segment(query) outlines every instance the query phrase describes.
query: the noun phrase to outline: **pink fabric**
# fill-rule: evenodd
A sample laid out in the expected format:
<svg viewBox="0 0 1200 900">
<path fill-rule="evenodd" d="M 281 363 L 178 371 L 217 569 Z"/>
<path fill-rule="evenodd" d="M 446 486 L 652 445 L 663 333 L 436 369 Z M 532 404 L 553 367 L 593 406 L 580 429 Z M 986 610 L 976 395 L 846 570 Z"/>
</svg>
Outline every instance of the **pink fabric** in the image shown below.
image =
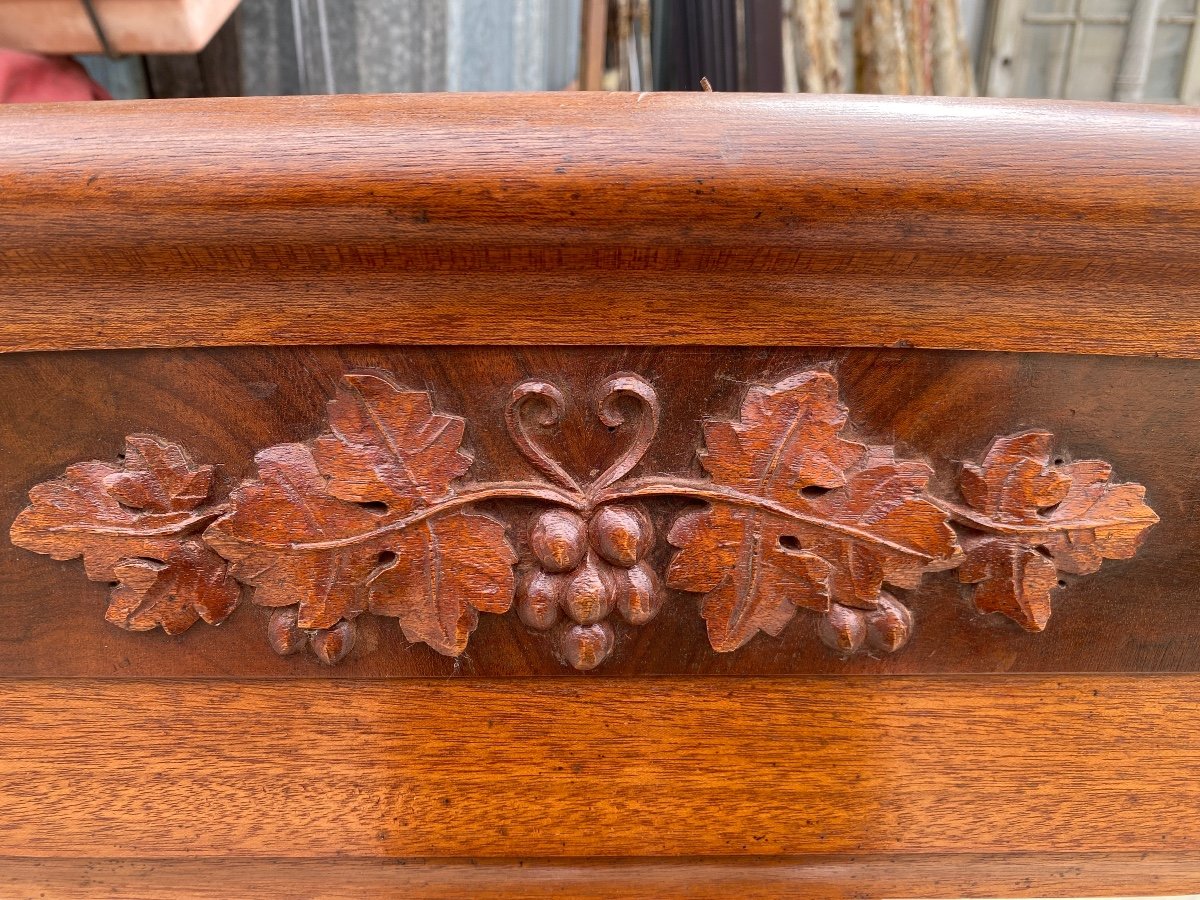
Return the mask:
<svg viewBox="0 0 1200 900">
<path fill-rule="evenodd" d="M 103 87 L 91 80 L 84 68 L 71 57 L 47 56 L 4 49 L 0 49 L 0 103 L 19 103 L 88 100 L 108 100 L 112 98 Z"/>
</svg>

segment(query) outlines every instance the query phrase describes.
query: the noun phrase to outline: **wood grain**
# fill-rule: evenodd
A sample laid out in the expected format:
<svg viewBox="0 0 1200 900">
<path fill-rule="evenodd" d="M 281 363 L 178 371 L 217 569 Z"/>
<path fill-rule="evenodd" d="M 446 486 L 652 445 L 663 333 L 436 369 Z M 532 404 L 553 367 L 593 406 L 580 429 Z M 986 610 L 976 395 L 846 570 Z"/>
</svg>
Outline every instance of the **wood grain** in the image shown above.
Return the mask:
<svg viewBox="0 0 1200 900">
<path fill-rule="evenodd" d="M 515 344 L 590 343 L 898 346 L 1198 356 L 1200 348 L 1200 114 L 1187 108 L 890 98 L 576 93 L 572 94 L 220 99 L 5 108 L 0 120 L 0 349 L 343 343 Z"/>
<path fill-rule="evenodd" d="M 994 677 L 984 679 L 568 680 L 332 682 L 6 681 L 0 692 L 0 855 L 125 857 L 234 856 L 294 857 L 771 855 L 813 853 L 1200 852 L 1198 677 Z"/>
<path fill-rule="evenodd" d="M 1200 585 L 1200 468 L 1194 423 L 1200 416 L 1200 369 L 1193 361 L 924 351 L 589 348 L 370 348 L 356 347 L 93 352 L 0 355 L 0 527 L 6 535 L 33 488 L 83 460 L 101 460 L 105 472 L 117 469 L 127 434 L 161 430 L 187 448 L 196 465 L 214 465 L 212 496 L 223 502 L 235 485 L 256 473 L 252 457 L 265 448 L 309 442 L 330 431 L 328 402 L 344 395 L 346 370 L 385 369 L 447 417 L 420 421 L 465 420 L 462 448 L 475 456 L 469 475 L 478 482 L 536 481 L 543 474 L 515 446 L 504 426 L 513 386 L 534 378 L 556 383 L 569 401 L 561 428 L 536 434 L 567 470 L 586 483 L 619 455 L 637 419 L 611 433 L 595 413 L 595 396 L 611 372 L 641 372 L 662 398 L 659 430 L 630 477 L 708 478 L 698 459 L 706 418 L 714 433 L 739 420 L 750 384 L 773 384 L 811 368 L 833 373 L 850 414 L 844 434 L 854 444 L 896 446 L 896 456 L 932 469 L 928 492 L 942 501 L 957 497 L 964 464 L 985 461 L 993 434 L 1053 433 L 1052 446 L 1010 460 L 1061 488 L 1080 460 L 1107 460 L 1115 482 L 1145 484 L 1147 503 L 1161 515 L 1133 559 L 1109 559 L 1092 575 L 1061 571 L 1052 583 L 1055 613 L 1040 635 L 977 608 L 976 588 L 941 570 L 893 596 L 913 613 L 910 642 L 898 652 L 853 655 L 821 645 L 819 612 L 802 608 L 776 637 L 761 633 L 730 653 L 714 653 L 699 606 L 701 594 L 669 589 L 655 618 L 633 626 L 614 612 L 611 655 L 592 670 L 597 674 L 722 673 L 726 674 L 1122 671 L 1200 672 L 1200 621 L 1193 602 Z M 339 677 L 562 674 L 552 633 L 541 633 L 521 574 L 517 613 L 483 615 L 464 655 L 450 659 L 414 640 L 396 621 L 362 616 L 352 650 L 343 634 L 311 646 L 329 658 L 349 652 L 334 673 L 305 653 L 278 659 L 268 646 L 301 650 L 286 621 L 268 625 L 269 613 L 246 600 L 218 629 L 199 621 L 182 635 L 125 634 L 103 620 L 109 583 L 87 583 L 77 561 L 57 562 L 0 541 L 0 675 Z M 647 505 L 654 539 L 645 559 L 656 572 L 669 572 L 676 550 L 668 541 L 673 522 L 704 505 L 662 497 Z M 508 541 L 526 556 L 541 507 L 509 501 L 479 505 L 478 513 L 509 524 Z M 450 597 L 438 629 L 409 618 L 410 633 L 457 638 L 465 609 Z M 588 632 L 570 651 L 597 659 L 611 638 Z M 299 517 L 286 512 L 276 517 L 289 534 L 303 527 Z M 293 588 L 264 595 L 292 605 L 302 598 Z M 1080 531 L 1063 558 L 1084 553 L 1087 535 Z M 954 515 L 990 516 L 963 499 Z M 831 504 L 837 491 L 811 502 Z M 576 603 L 581 620 L 596 617 Z M 974 499 L 989 509 L 986 491 Z"/>
<path fill-rule="evenodd" d="M 503 423 L 515 448 L 543 478 L 524 482 L 522 469 L 493 482 L 472 478 L 473 457 L 462 445 L 467 420 L 435 410 L 430 392 L 408 390 L 382 370 L 344 374 L 328 409 L 329 429 L 312 442 L 279 444 L 255 453 L 256 480 L 242 481 L 221 504 L 212 503 L 213 466 L 197 467 L 179 445 L 151 435 L 129 435 L 121 467 L 99 460 L 74 463 L 59 478 L 36 485 L 9 532 L 13 545 L 61 560 L 82 557 L 87 577 L 113 586 L 106 620 L 127 630 L 181 633 L 200 619 L 220 625 L 249 584 L 256 604 L 275 608 L 267 634 L 274 651 L 287 656 L 310 644 L 320 659 L 333 665 L 352 650 L 360 614 L 397 618 L 406 639 L 455 658 L 463 655 L 481 612 L 506 614 L 515 600 L 524 625 L 548 631 L 561 621 L 559 654 L 577 669 L 595 669 L 614 649 L 613 612 L 633 627 L 653 620 L 666 600 L 659 571 L 649 558 L 657 543 L 649 509 L 671 499 L 694 507 L 669 523 L 667 586 L 698 595 L 713 650 L 732 653 L 762 632 L 778 637 L 801 607 L 824 615 L 821 638 L 839 653 L 900 651 L 912 633 L 912 612 L 883 588 L 919 591 L 925 575 L 957 568 L 979 612 L 1004 614 L 1031 632 L 1046 629 L 1059 569 L 1077 576 L 1096 574 L 1105 560 L 1131 560 L 1158 517 L 1145 503 L 1142 484 L 1111 482 L 1112 467 L 1102 460 L 1053 461 L 1054 435 L 1036 430 L 994 439 L 983 464 L 963 463 L 960 489 L 969 506 L 925 492 L 934 470 L 924 462 L 896 457 L 895 447 L 850 441 L 844 434 L 849 416 L 833 373 L 814 368 L 747 389 L 738 420 L 706 419 L 698 458 L 708 477 L 655 472 L 631 475 L 656 439 L 662 407 L 653 385 L 635 373 L 612 374 L 596 390 L 596 417 L 610 432 L 609 459 L 594 458 L 588 478 L 577 481 L 529 429 L 558 431 L 569 402 L 553 382 L 531 378 L 512 388 Z M 520 521 L 479 515 L 478 504 L 533 504 Z M 523 414 L 533 400 L 539 408 L 532 423 Z M 508 533 L 528 530 L 514 546 Z"/>
<path fill-rule="evenodd" d="M 639 627 L 596 616 L 611 598 L 581 588 L 563 600 L 581 631 L 559 649 L 571 664 L 624 678 L 446 679 L 446 675 L 533 676 L 564 671 L 529 622 L 545 610 L 481 616 L 469 650 L 453 661 L 413 638 L 457 649 L 486 604 L 455 590 L 435 617 L 405 615 L 411 596 L 391 591 L 386 608 L 406 621 L 358 628 L 318 609 L 233 607 L 223 562 L 189 538 L 85 561 L 119 588 L 110 617 L 152 631 L 135 636 L 103 622 L 108 585 L 84 581 L 75 563 L 0 547 L 0 895 L 398 892 L 405 896 L 524 895 L 542 893 L 614 896 L 838 894 L 955 895 L 1190 891 L 1200 871 L 1200 673 L 1200 664 L 1200 445 L 1200 113 L 1184 108 L 877 98 L 575 94 L 242 99 L 0 108 L 0 526 L 7 531 L 32 489 L 82 460 L 97 461 L 40 494 L 16 536 L 63 557 L 62 515 L 98 514 L 114 529 L 217 515 L 261 448 L 315 448 L 328 427 L 350 436 L 312 485 L 374 512 L 404 492 L 365 476 L 391 465 L 325 407 L 350 368 L 393 372 L 392 393 L 452 439 L 434 455 L 435 495 L 454 492 L 459 438 L 483 482 L 521 471 L 563 484 L 656 473 L 703 479 L 696 436 L 748 424 L 746 390 L 813 369 L 833 374 L 850 409 L 845 441 L 898 452 L 913 490 L 926 488 L 958 526 L 1009 517 L 1013 540 L 980 546 L 965 582 L 943 570 L 863 607 L 876 576 L 841 585 L 836 620 L 803 614 L 777 637 L 754 633 L 736 653 L 712 654 L 696 590 L 648 589 L 621 608 Z M 586 399 L 608 374 L 658 393 L 656 442 L 611 454 L 618 416 L 577 416 L 541 457 L 504 436 L 514 385 Z M 643 503 L 639 495 L 599 524 L 576 510 L 599 557 L 666 571 L 672 523 L 700 502 Z M 543 541 L 550 568 L 591 565 L 568 535 L 498 499 L 482 506 L 497 568 L 505 539 Z M 1132 531 L 1082 527 L 1042 536 L 1042 519 L 1079 523 L 1106 502 L 1149 524 L 1137 483 L 1160 518 L 1136 556 Z M 1015 574 L 1020 560 L 1037 576 L 1012 596 L 987 588 L 1003 562 Z M 185 579 L 208 584 L 204 603 L 179 602 Z M 864 626 L 866 647 L 903 653 L 847 655 Z M 401 555 L 375 547 L 376 568 Z"/>
<path fill-rule="evenodd" d="M 483 899 L 572 897 L 581 900 L 625 900 L 685 897 L 697 900 L 792 898 L 799 900 L 856 900 L 866 897 L 956 898 L 977 897 L 1125 897 L 1183 893 L 1193 889 L 1200 875 L 1200 853 L 1154 853 L 937 854 L 812 856 L 779 858 L 366 860 L 341 858 L 264 860 L 243 858 L 139 860 L 1 858 L 0 863 L 0 898 L 54 897 L 60 900 L 90 900 L 98 896 L 200 900 L 271 897 L 335 900 L 349 894 L 399 900 L 472 897 Z"/>
<path fill-rule="evenodd" d="M 169 634 L 181 633 L 201 618 L 212 625 L 223 621 L 236 607 L 242 590 L 228 573 L 226 561 L 211 550 L 200 538 L 200 529 L 220 513 L 206 512 L 214 473 L 213 466 L 196 466 L 180 446 L 145 434 L 128 437 L 119 467 L 100 461 L 81 462 L 68 468 L 62 478 L 36 486 L 30 490 L 31 505 L 16 518 L 9 535 L 13 543 L 62 560 L 83 557 L 85 572 L 91 580 L 115 584 L 105 620 L 127 630 L 144 631 L 160 627 Z"/>
</svg>

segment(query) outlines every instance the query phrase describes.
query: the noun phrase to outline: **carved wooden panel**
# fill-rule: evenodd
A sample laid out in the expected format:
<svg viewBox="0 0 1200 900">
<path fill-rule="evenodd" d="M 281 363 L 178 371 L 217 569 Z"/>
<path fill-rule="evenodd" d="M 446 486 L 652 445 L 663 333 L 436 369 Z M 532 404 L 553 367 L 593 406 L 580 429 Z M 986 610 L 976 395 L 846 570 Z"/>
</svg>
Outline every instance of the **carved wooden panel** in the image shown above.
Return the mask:
<svg viewBox="0 0 1200 900">
<path fill-rule="evenodd" d="M 337 664 L 353 650 L 363 617 L 395 618 L 405 639 L 455 658 L 465 652 L 482 614 L 510 614 L 551 639 L 546 652 L 578 670 L 594 670 L 614 651 L 617 621 L 625 631 L 653 621 L 667 601 L 695 597 L 712 652 L 735 652 L 761 633 L 778 637 L 803 609 L 833 657 L 900 652 L 912 636 L 926 579 L 960 581 L 978 613 L 1000 613 L 1031 633 L 1046 629 L 1062 573 L 1092 576 L 1105 560 L 1130 560 L 1157 519 L 1140 484 L 1117 482 L 1107 461 L 1056 457 L 1056 437 L 1035 427 L 996 437 L 979 459 L 962 461 L 954 488 L 946 477 L 931 489 L 934 468 L 887 445 L 854 440 L 830 361 L 748 383 L 733 417 L 706 415 L 694 425 L 698 473 L 659 471 L 643 464 L 671 398 L 634 370 L 596 376 L 576 394 L 547 377 L 526 378 L 510 387 L 497 420 L 471 424 L 482 433 L 505 430 L 522 463 L 487 479 L 476 474 L 464 439 L 468 422 L 382 367 L 349 368 L 336 380 L 323 429 L 314 439 L 268 446 L 254 455 L 254 474 L 226 492 L 214 488 L 214 466 L 197 463 L 172 436 L 130 434 L 120 463 L 79 462 L 29 491 L 31 503 L 10 526 L 13 544 L 61 560 L 82 557 L 87 578 L 110 584 L 107 622 L 132 631 L 183 632 L 200 619 L 217 626 L 233 613 L 245 586 L 256 605 L 272 609 L 263 642 L 284 656 L 308 650 L 322 663 Z M 600 454 L 569 462 L 561 452 L 563 429 L 579 428 L 586 411 L 605 429 Z"/>
<path fill-rule="evenodd" d="M 21 895 L 58 895 L 45 874 L 71 855 L 94 894 L 96 860 L 134 869 L 174 856 L 274 860 L 291 874 L 312 859 L 543 855 L 629 859 L 618 876 L 580 857 L 541 867 L 509 893 L 552 892 L 580 872 L 596 894 L 670 895 L 672 887 L 746 896 L 812 888 L 822 896 L 862 891 L 851 864 L 881 853 L 906 873 L 894 895 L 1072 893 L 1061 873 L 1104 863 L 1095 890 L 1187 892 L 1200 859 L 1195 697 L 1200 678 L 1200 128 L 1195 109 L 908 98 L 566 93 L 552 96 L 431 95 L 0 107 L 0 886 L 14 869 Z M 168 879 L 221 896 L 290 895 L 261 870 L 206 879 L 180 869 Z M 982 853 L 1015 878 L 971 880 L 963 856 Z M 334 894 L 362 886 L 335 862 L 321 885 Z M 147 893 L 129 868 L 125 894 Z"/>
</svg>

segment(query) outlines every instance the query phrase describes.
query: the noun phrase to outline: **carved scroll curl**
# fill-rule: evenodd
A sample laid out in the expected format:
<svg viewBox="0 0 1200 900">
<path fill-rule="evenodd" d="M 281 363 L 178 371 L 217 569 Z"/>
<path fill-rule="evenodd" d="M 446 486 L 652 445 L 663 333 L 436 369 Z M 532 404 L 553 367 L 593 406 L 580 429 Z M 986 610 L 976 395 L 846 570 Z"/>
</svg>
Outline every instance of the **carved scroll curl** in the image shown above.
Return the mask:
<svg viewBox="0 0 1200 900">
<path fill-rule="evenodd" d="M 1156 518 L 1139 484 L 1113 483 L 1107 462 L 1053 459 L 1051 434 L 1033 431 L 997 438 L 980 463 L 962 466 L 959 498 L 938 498 L 927 491 L 933 471 L 923 462 L 897 458 L 892 447 L 863 445 L 844 435 L 847 415 L 832 374 L 814 369 L 748 391 L 736 420 L 705 420 L 699 460 L 706 477 L 633 475 L 656 436 L 661 412 L 656 390 L 640 375 L 618 372 L 600 386 L 595 411 L 621 449 L 600 475 L 583 485 L 530 432 L 561 425 L 568 400 L 550 381 L 530 379 L 512 389 L 504 421 L 516 448 L 544 480 L 470 481 L 464 419 L 437 411 L 428 392 L 408 390 L 383 371 L 348 373 L 328 409 L 329 429 L 310 444 L 282 444 L 256 454 L 257 472 L 222 501 L 212 497 L 213 468 L 194 464 L 181 446 L 152 435 L 130 435 L 121 465 L 86 461 L 30 491 L 31 502 L 10 528 L 13 544 L 60 559 L 83 557 L 87 577 L 113 584 L 107 620 L 125 629 L 181 632 L 199 619 L 218 625 L 236 608 L 244 585 L 252 587 L 254 603 L 274 609 L 266 638 L 281 656 L 306 650 L 330 665 L 353 653 L 357 619 L 363 615 L 396 617 L 406 638 L 452 656 L 463 653 L 481 613 L 504 614 L 514 605 L 526 626 L 552 634 L 558 658 L 579 670 L 598 667 L 616 648 L 619 620 L 633 627 L 653 620 L 674 592 L 697 594 L 714 651 L 734 651 L 762 632 L 778 636 L 801 608 L 820 616 L 818 634 L 835 652 L 895 652 L 911 637 L 915 616 L 895 592 L 916 590 L 927 574 L 952 569 L 981 613 L 1001 613 L 1031 632 L 1046 628 L 1060 574 L 1090 575 L 1107 559 L 1130 559 Z M 493 500 L 524 501 L 531 509 L 520 530 L 479 506 Z M 665 496 L 693 502 L 657 535 L 650 509 Z"/>
</svg>

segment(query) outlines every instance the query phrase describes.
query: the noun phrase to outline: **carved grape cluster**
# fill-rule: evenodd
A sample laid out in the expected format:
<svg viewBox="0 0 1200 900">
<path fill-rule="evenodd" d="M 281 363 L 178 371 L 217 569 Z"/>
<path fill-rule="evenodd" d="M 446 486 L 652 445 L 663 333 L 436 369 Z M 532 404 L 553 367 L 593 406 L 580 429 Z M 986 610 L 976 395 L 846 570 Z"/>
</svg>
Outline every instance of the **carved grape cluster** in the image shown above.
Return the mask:
<svg viewBox="0 0 1200 900">
<path fill-rule="evenodd" d="M 1138 484 L 1112 482 L 1109 464 L 1096 460 L 1067 462 L 1051 453 L 1052 435 L 1034 430 L 995 439 L 981 465 L 965 464 L 960 474 L 961 503 L 930 495 L 931 467 L 920 461 L 897 458 L 890 447 L 859 444 L 843 433 L 848 415 L 832 373 L 812 369 L 747 391 L 737 418 L 705 420 L 699 458 L 705 477 L 630 477 L 657 433 L 660 411 L 654 387 L 638 375 L 618 372 L 600 386 L 594 410 L 625 447 L 602 473 L 583 485 L 541 445 L 538 431 L 561 424 L 566 399 L 552 383 L 534 378 L 513 387 L 503 419 L 515 446 L 544 480 L 464 482 L 473 458 L 462 446 L 466 422 L 435 409 L 429 392 L 405 389 L 384 371 L 349 373 L 328 408 L 329 428 L 309 443 L 280 444 L 255 454 L 256 473 L 221 500 L 213 496 L 214 469 L 194 463 L 182 447 L 152 435 L 131 435 L 121 467 L 96 461 L 69 466 L 62 478 L 37 485 L 10 531 L 14 544 L 60 559 L 83 557 L 88 578 L 113 583 L 106 619 L 124 629 L 181 632 L 199 619 L 217 625 L 234 610 L 246 585 L 256 604 L 273 609 L 267 640 L 281 656 L 306 650 L 330 666 L 355 652 L 356 619 L 363 614 L 396 618 L 406 639 L 448 656 L 462 655 L 482 613 L 505 614 L 514 603 L 527 626 L 554 635 L 561 660 L 583 671 L 599 666 L 615 649 L 614 611 L 632 626 L 647 623 L 662 610 L 667 588 L 696 595 L 713 649 L 729 653 L 762 633 L 778 636 L 801 608 L 818 614 L 821 640 L 838 652 L 895 652 L 914 631 L 914 614 L 890 592 L 916 589 L 927 573 L 952 569 L 979 612 L 1003 614 L 1031 632 L 1045 629 L 1061 574 L 1090 575 L 1107 559 L 1130 559 L 1156 518 Z M 663 496 L 692 502 L 665 530 L 673 552 L 662 576 L 653 564 L 656 535 L 643 503 Z M 537 504 L 521 548 L 511 546 L 508 523 L 484 511 L 492 500 Z"/>
<path fill-rule="evenodd" d="M 299 625 L 297 607 L 287 606 L 276 610 L 271 616 L 268 626 L 268 640 L 273 650 L 280 656 L 286 656 L 301 652 L 307 647 L 322 662 L 328 665 L 334 665 L 346 657 L 353 648 L 357 636 L 353 621 L 342 620 L 332 627 L 325 629 L 304 629 Z"/>
<path fill-rule="evenodd" d="M 890 595 L 883 593 L 876 608 L 869 610 L 863 610 L 835 603 L 820 621 L 819 632 L 821 639 L 830 647 L 844 653 L 853 653 L 867 647 L 882 652 L 893 653 L 906 644 L 912 632 L 913 619 L 911 611 L 903 604 Z"/>
<path fill-rule="evenodd" d="M 616 607 L 629 624 L 642 625 L 656 616 L 663 604 L 663 585 L 646 557 L 653 544 L 653 527 L 643 510 L 631 505 L 615 504 L 601 507 L 587 517 L 565 508 L 548 509 L 536 516 L 529 529 L 529 544 L 535 562 L 518 583 L 517 608 L 521 620 L 540 631 L 554 628 L 563 612 L 572 622 L 559 632 L 559 651 L 564 660 L 580 670 L 595 669 L 612 651 L 615 633 L 605 620 Z"/>
</svg>

